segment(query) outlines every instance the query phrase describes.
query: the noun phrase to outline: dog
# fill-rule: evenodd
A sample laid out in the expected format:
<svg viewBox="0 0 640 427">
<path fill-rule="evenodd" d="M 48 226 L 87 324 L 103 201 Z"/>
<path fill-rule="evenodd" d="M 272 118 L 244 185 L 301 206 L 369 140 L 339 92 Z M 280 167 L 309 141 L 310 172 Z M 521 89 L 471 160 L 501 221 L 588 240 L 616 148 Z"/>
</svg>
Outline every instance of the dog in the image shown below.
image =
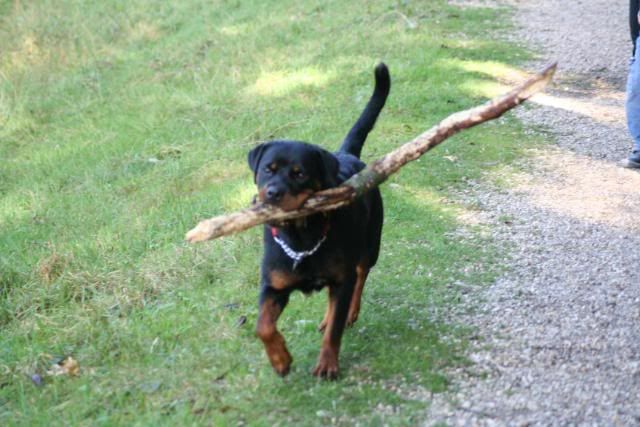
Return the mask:
<svg viewBox="0 0 640 427">
<path fill-rule="evenodd" d="M 277 320 L 287 304 L 292 291 L 299 290 L 307 294 L 327 287 L 329 300 L 325 315 L 318 329 L 324 333 L 317 364 L 312 373 L 321 378 L 336 379 L 339 372 L 339 353 L 343 331 L 357 320 L 360 310 L 361 298 L 367 275 L 378 259 L 383 221 L 383 204 L 380 192 L 376 187 L 349 205 L 328 213 L 319 213 L 300 219 L 264 225 L 264 254 L 261 266 L 261 286 L 256 333 L 263 343 L 272 367 L 281 377 L 288 374 L 292 360 L 283 337 L 276 327 Z M 333 154 L 318 146 L 299 141 L 277 140 L 258 145 L 248 153 L 248 162 L 258 189 L 258 198 L 261 202 L 288 210 L 294 210 L 302 206 L 313 193 L 338 186 L 366 166 L 360 159 L 362 147 L 386 101 L 390 88 L 390 78 L 387 66 L 381 62 L 375 69 L 375 89 L 364 110 L 347 135 L 339 150 Z"/>
</svg>

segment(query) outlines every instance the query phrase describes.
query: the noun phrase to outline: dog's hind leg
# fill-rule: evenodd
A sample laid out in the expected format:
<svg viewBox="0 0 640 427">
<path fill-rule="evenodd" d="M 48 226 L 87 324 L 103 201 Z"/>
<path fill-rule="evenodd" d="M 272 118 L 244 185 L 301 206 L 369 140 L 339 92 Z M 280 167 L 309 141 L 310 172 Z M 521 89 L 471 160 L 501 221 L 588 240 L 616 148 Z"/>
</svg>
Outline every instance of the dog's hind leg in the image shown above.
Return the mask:
<svg viewBox="0 0 640 427">
<path fill-rule="evenodd" d="M 361 299 L 365 283 L 367 279 L 369 271 L 368 262 L 366 261 L 361 261 L 356 268 L 357 277 L 355 286 L 348 313 L 346 326 L 352 326 L 357 321 L 361 306 Z"/>
<path fill-rule="evenodd" d="M 330 311 L 331 305 L 331 294 L 329 288 L 327 288 L 327 296 L 329 300 L 328 303 L 323 319 L 319 325 L 318 327 L 318 331 L 320 332 L 324 332 L 326 328 L 330 315 L 331 309 Z"/>
<path fill-rule="evenodd" d="M 356 270 L 357 276 L 353 294 L 351 299 L 346 324 L 347 327 L 352 326 L 358 319 L 361 306 L 361 300 L 363 291 L 370 269 L 367 261 L 362 261 L 357 265 Z M 325 312 L 324 317 L 318 328 L 319 332 L 324 332 L 328 323 L 331 311 L 331 304 L 329 304 Z"/>
</svg>

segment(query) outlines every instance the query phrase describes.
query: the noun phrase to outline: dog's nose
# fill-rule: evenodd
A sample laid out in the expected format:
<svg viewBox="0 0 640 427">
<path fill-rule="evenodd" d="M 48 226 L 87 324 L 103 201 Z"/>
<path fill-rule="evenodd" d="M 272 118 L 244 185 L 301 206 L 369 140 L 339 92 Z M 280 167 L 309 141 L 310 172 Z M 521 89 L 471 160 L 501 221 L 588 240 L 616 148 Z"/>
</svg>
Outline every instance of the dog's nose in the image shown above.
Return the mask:
<svg viewBox="0 0 640 427">
<path fill-rule="evenodd" d="M 267 201 L 272 202 L 279 202 L 283 195 L 283 190 L 275 187 L 268 187 L 266 193 L 266 197 Z"/>
</svg>

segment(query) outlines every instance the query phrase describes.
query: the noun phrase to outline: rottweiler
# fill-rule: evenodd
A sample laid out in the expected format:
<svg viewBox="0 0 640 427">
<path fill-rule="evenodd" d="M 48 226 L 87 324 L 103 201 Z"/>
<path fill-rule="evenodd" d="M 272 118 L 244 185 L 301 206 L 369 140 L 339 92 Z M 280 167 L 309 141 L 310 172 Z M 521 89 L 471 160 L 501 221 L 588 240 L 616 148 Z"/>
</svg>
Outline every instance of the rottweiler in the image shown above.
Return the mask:
<svg viewBox="0 0 640 427">
<path fill-rule="evenodd" d="M 297 290 L 308 293 L 328 287 L 328 307 L 318 329 L 324 333 L 318 362 L 312 373 L 319 378 L 336 379 L 339 371 L 338 361 L 341 339 L 345 326 L 352 325 L 358 318 L 363 290 L 368 273 L 378 259 L 383 221 L 383 203 L 377 187 L 347 206 L 331 212 L 314 214 L 304 218 L 264 225 L 264 254 L 261 267 L 261 290 L 259 300 L 259 315 L 256 331 L 263 343 L 274 370 L 283 377 L 288 374 L 292 360 L 283 337 L 276 327 L 277 320 L 287 304 L 292 291 Z M 260 144 L 248 153 L 248 163 L 254 174 L 259 200 L 286 210 L 294 210 L 302 206 L 314 192 L 338 186 L 366 166 L 360 159 L 362 147 L 384 105 L 390 89 L 389 71 L 385 64 L 381 63 L 375 68 L 375 89 L 364 110 L 347 135 L 339 150 L 333 154 L 318 146 L 299 141 L 277 140 Z"/>
</svg>

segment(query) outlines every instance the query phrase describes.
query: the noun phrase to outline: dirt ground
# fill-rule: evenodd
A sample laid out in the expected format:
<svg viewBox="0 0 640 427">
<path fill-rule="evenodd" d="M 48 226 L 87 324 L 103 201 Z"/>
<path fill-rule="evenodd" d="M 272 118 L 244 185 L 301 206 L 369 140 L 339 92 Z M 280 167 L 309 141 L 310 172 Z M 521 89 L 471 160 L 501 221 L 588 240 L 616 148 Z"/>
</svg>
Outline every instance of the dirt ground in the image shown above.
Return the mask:
<svg viewBox="0 0 640 427">
<path fill-rule="evenodd" d="M 535 107 L 521 108 L 517 113 L 535 136 L 554 143 L 531 150 L 531 156 L 503 176 L 487 176 L 485 181 L 473 183 L 459 197 L 472 210 L 478 222 L 486 224 L 511 255 L 503 261 L 511 268 L 488 288 L 466 294 L 466 303 L 450 316 L 476 326 L 479 337 L 472 355 L 474 366 L 453 373 L 453 391 L 433 399 L 424 425 L 443 424 L 461 426 L 526 425 L 640 425 L 640 186 L 640 172 L 620 168 L 615 163 L 627 156 L 632 144 L 625 125 L 624 89 L 631 48 L 627 17 L 627 0 L 595 0 L 571 2 L 559 0 L 450 0 L 459 7 L 513 7 L 516 32 L 507 36 L 534 49 L 539 57 L 530 67 L 532 71 L 552 59 L 560 62 L 555 86 L 534 101 Z M 498 178 L 509 181 L 506 189 L 492 184 Z"/>
</svg>

